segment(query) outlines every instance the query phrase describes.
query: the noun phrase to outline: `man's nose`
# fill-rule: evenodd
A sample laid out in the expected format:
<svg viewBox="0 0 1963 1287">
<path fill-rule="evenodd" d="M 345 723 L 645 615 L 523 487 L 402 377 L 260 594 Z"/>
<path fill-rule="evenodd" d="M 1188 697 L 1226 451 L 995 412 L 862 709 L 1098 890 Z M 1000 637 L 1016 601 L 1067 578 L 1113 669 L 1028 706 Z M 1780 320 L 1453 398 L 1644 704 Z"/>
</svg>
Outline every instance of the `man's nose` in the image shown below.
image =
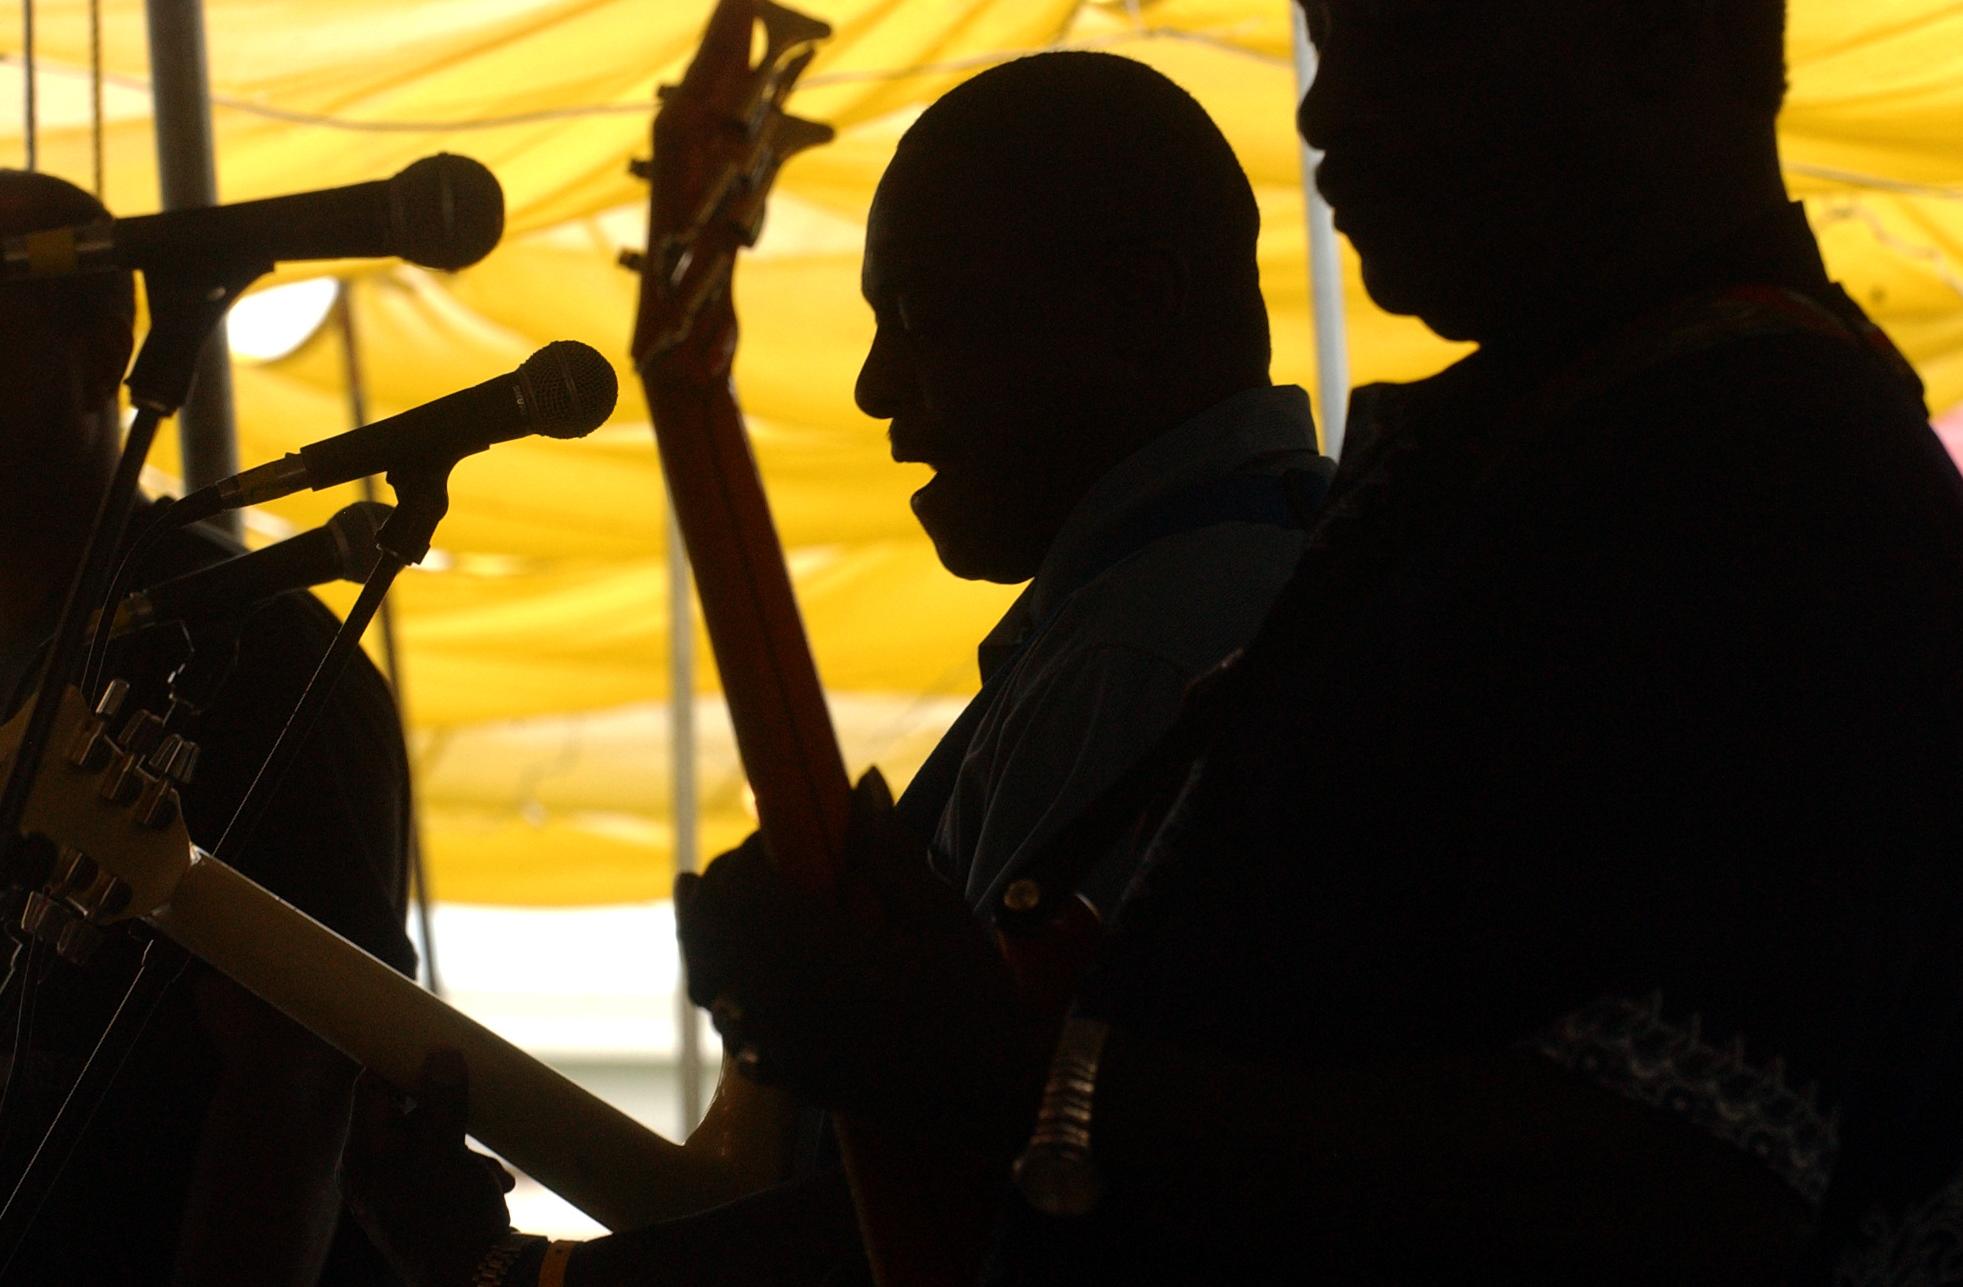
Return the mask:
<svg viewBox="0 0 1963 1287">
<path fill-rule="evenodd" d="M 1376 111 L 1371 102 L 1382 87 L 1373 90 L 1367 56 L 1358 54 L 1359 33 L 1352 33 L 1347 41 L 1326 40 L 1316 51 L 1310 82 L 1298 106 L 1296 121 L 1298 132 L 1309 147 L 1326 151 L 1345 134 L 1365 124 Z"/>
<path fill-rule="evenodd" d="M 859 410 L 876 419 L 891 419 L 898 413 L 904 401 L 906 386 L 904 363 L 897 344 L 884 326 L 877 330 L 855 383 L 854 398 Z"/>
</svg>

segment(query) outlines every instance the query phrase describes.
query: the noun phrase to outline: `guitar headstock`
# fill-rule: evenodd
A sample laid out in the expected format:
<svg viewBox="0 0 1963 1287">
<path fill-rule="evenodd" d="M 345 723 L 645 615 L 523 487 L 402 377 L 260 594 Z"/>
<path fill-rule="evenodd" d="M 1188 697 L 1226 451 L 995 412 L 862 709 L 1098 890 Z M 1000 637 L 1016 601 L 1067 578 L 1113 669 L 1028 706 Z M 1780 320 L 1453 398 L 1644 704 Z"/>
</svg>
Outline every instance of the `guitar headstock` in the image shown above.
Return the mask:
<svg viewBox="0 0 1963 1287">
<path fill-rule="evenodd" d="M 783 161 L 797 152 L 830 140 L 831 127 L 786 115 L 782 105 L 830 27 L 769 0 L 718 0 L 699 49 L 679 85 L 662 88 L 652 131 L 652 160 L 634 162 L 632 172 L 651 183 L 646 253 L 624 253 L 622 263 L 642 276 L 632 351 L 635 367 L 644 372 L 654 360 L 686 346 L 694 375 L 705 381 L 725 375 L 734 345 L 734 319 L 726 294 L 736 249 L 754 244 L 760 232 L 766 199 Z M 753 34 L 760 23 L 765 37 L 762 56 L 752 61 Z"/>
<path fill-rule="evenodd" d="M 124 687 L 113 683 L 94 709 L 72 688 L 64 693 L 53 737 L 23 814 L 22 834 L 43 837 L 54 846 L 55 859 L 45 885 L 27 896 L 23 928 L 51 941 L 88 939 L 83 929 L 145 915 L 167 904 L 191 861 L 192 846 L 182 820 L 176 786 L 188 779 L 197 759 L 197 746 L 163 729 L 163 721 L 148 711 L 122 712 Z M 27 718 L 26 710 L 0 729 L 0 773 L 4 773 L 18 749 Z"/>
</svg>

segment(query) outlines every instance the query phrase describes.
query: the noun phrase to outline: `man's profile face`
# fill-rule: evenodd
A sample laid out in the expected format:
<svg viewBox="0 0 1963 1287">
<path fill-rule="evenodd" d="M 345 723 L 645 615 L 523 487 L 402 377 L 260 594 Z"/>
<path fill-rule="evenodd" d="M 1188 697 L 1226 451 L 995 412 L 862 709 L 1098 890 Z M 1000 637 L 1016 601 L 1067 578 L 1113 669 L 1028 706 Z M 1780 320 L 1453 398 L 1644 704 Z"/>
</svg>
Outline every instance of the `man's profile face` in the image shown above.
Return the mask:
<svg viewBox="0 0 1963 1287">
<path fill-rule="evenodd" d="M 1012 225 L 946 190 L 946 180 L 894 175 L 878 191 L 869 220 L 861 285 L 878 327 L 855 387 L 856 401 L 868 415 L 890 421 L 889 437 L 895 461 L 927 463 L 935 476 L 912 496 L 912 508 L 946 566 L 957 576 L 1011 583 L 1033 576 L 1060 523 L 1081 493 L 1075 430 L 1101 412 L 1107 364 L 1078 297 L 1009 230 Z"/>
<path fill-rule="evenodd" d="M 1618 142 L 1626 135 L 1628 108 L 1607 42 L 1589 35 L 1592 5 L 1573 0 L 1303 0 L 1318 71 L 1297 118 L 1305 140 L 1325 152 L 1317 183 L 1361 258 L 1366 288 L 1390 312 L 1415 314 L 1452 338 L 1479 338 L 1488 314 L 1529 278 L 1544 273 L 1578 230 L 1614 211 Z"/>
</svg>

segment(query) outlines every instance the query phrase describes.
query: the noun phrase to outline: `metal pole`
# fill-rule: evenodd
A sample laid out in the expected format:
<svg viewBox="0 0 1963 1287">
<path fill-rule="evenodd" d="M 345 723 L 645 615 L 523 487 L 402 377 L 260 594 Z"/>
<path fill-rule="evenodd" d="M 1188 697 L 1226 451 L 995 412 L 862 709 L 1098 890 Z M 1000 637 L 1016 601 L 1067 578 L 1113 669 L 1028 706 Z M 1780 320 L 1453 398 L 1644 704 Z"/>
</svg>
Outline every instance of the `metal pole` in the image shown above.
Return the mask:
<svg viewBox="0 0 1963 1287">
<path fill-rule="evenodd" d="M 667 559 L 668 581 L 672 856 L 675 873 L 694 872 L 699 865 L 693 632 L 694 612 L 690 566 L 672 502 L 667 509 Z M 685 1129 L 693 1129 L 704 1113 L 702 1082 L 704 1064 L 699 1016 L 688 998 L 685 974 L 678 971 L 678 1044 L 677 1061 L 681 1108 Z"/>
<path fill-rule="evenodd" d="M 1308 246 L 1309 282 L 1315 338 L 1319 420 L 1325 454 L 1333 458 L 1341 457 L 1350 383 L 1346 323 L 1337 238 L 1332 211 L 1315 187 L 1314 176 L 1322 155 L 1303 142 L 1301 154 Z M 1315 74 L 1316 54 L 1309 40 L 1303 10 L 1294 0 L 1286 0 L 1293 18 L 1294 56 L 1298 99 L 1306 93 Z"/>
<path fill-rule="evenodd" d="M 146 0 L 161 208 L 166 210 L 213 205 L 217 197 L 202 0 Z M 201 351 L 191 394 L 178 415 L 185 487 L 190 490 L 214 482 L 238 471 L 229 352 L 225 324 L 221 319 Z M 239 513 L 233 510 L 214 520 L 238 536 L 242 530 Z"/>
<path fill-rule="evenodd" d="M 442 997 L 443 990 L 437 965 L 429 890 L 425 868 L 421 816 L 412 799 L 408 855 L 410 894 L 416 911 L 420 933 L 425 986 L 432 994 Z M 340 336 L 351 427 L 359 427 L 369 422 L 356 328 L 350 302 L 351 284 L 344 279 L 338 282 L 334 308 Z M 395 694 L 399 714 L 406 711 L 400 660 L 391 602 L 384 598 L 377 613 L 385 670 Z M 363 499 L 372 501 L 378 498 L 373 477 L 362 478 Z"/>
</svg>

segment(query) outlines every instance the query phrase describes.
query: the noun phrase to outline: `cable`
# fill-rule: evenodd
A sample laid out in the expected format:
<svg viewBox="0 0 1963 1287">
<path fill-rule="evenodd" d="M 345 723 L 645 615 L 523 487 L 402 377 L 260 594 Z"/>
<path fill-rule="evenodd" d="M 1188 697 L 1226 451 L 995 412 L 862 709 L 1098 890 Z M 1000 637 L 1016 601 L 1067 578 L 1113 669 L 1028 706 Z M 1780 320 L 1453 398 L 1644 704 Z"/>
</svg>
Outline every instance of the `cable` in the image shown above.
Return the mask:
<svg viewBox="0 0 1963 1287">
<path fill-rule="evenodd" d="M 13 1082 L 22 1063 L 31 1056 L 32 1016 L 38 969 L 37 955 L 38 941 L 30 935 L 24 946 L 24 961 L 22 949 L 18 944 L 11 960 L 19 962 L 17 969 L 10 963 L 8 980 L 18 977 L 21 981 L 16 1002 L 8 1066 L 0 1075 L 0 1154 L 11 1134 L 12 1122 L 8 1114 Z"/>
<path fill-rule="evenodd" d="M 38 170 L 37 72 L 35 50 L 35 0 L 23 0 L 24 121 L 25 167 L 28 171 Z"/>
<path fill-rule="evenodd" d="M 163 539 L 197 519 L 191 514 L 173 515 L 173 504 L 151 510 L 150 521 L 130 541 L 111 578 L 97 611 L 98 615 L 78 685 L 81 692 L 92 700 L 98 693 L 109 646 L 113 639 L 115 609 L 129 589 L 130 582 L 143 567 L 145 559 Z"/>
<path fill-rule="evenodd" d="M 94 194 L 101 201 L 105 190 L 101 0 L 89 0 L 91 89 L 91 112 Z"/>
</svg>

